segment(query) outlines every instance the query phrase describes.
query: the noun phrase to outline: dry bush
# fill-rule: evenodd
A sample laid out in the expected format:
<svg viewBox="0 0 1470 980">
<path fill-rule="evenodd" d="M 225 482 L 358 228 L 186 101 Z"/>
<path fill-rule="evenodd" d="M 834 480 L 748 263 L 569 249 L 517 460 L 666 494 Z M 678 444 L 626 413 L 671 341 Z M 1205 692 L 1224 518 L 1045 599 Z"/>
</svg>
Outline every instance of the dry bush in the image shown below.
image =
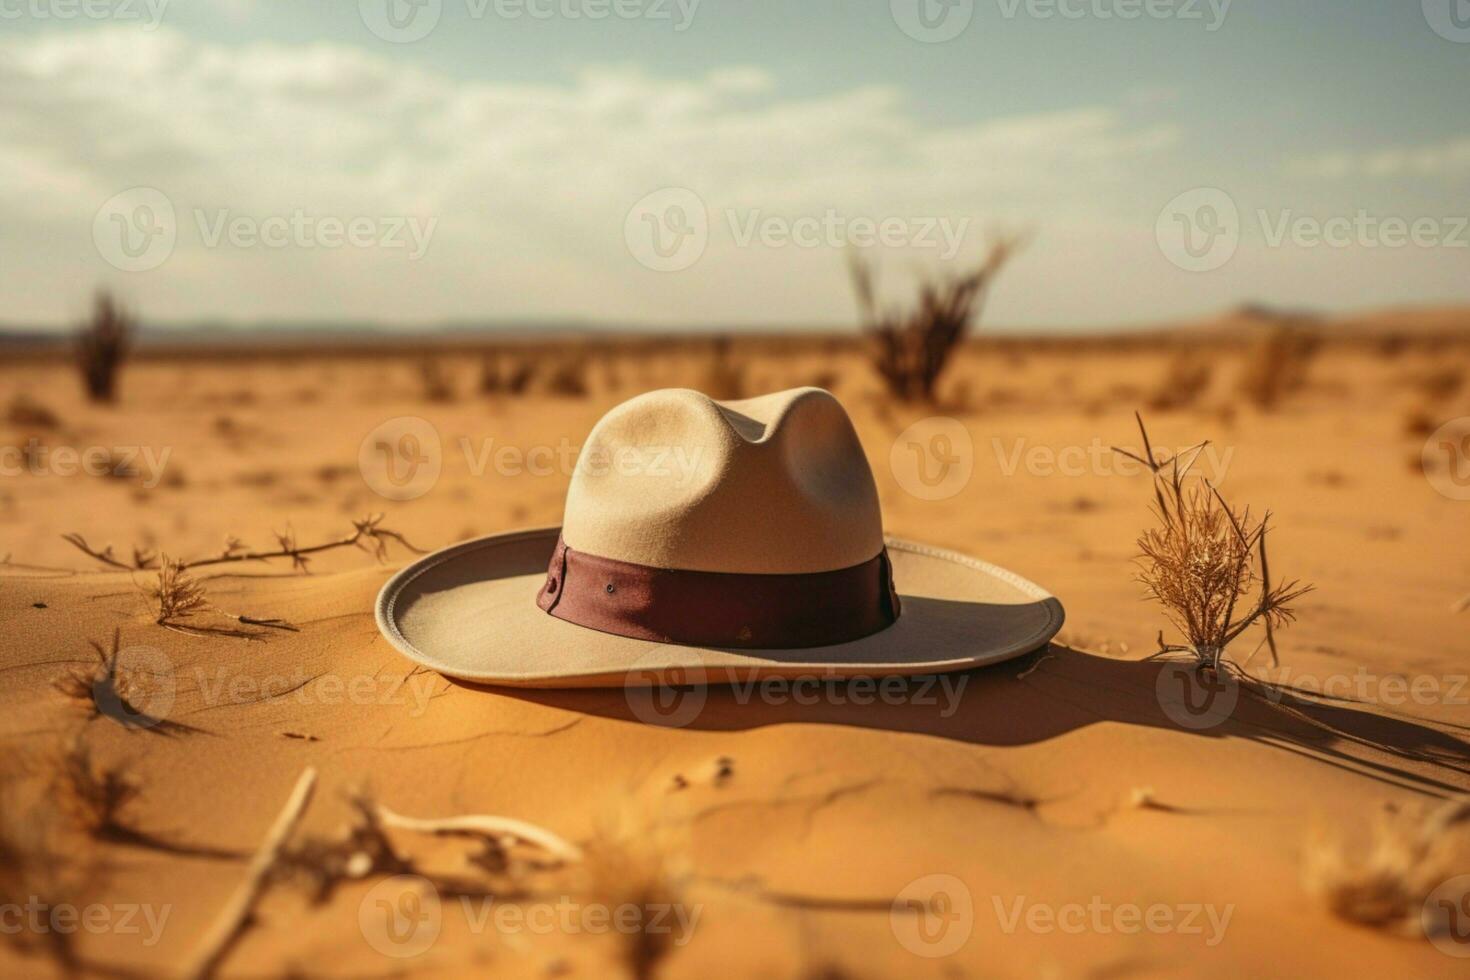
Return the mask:
<svg viewBox="0 0 1470 980">
<path fill-rule="evenodd" d="M 661 928 L 654 927 L 661 909 L 676 909 L 686 902 L 665 850 L 646 835 L 620 838 L 605 835 L 588 843 L 583 864 L 578 870 L 590 900 L 610 909 L 631 906 L 639 910 L 639 930 L 619 934 L 622 941 L 621 956 L 627 975 L 638 980 L 647 980 L 655 975 L 661 962 L 672 952 L 677 937 L 674 932 L 684 917 L 673 915 L 662 916 Z"/>
<path fill-rule="evenodd" d="M 19 393 L 11 400 L 6 413 L 7 421 L 12 425 L 25 428 L 56 429 L 61 425 L 57 415 L 45 405 L 35 400 L 25 393 Z"/>
<path fill-rule="evenodd" d="M 1213 374 L 1212 364 L 1205 355 L 1193 349 L 1186 347 L 1179 350 L 1171 357 L 1160 383 L 1144 403 L 1150 410 L 1165 411 L 1187 408 L 1198 402 L 1208 388 Z"/>
<path fill-rule="evenodd" d="M 1004 238 L 993 242 L 982 264 L 964 274 L 921 281 L 917 305 L 909 310 L 879 309 L 873 268 L 854 253 L 851 262 L 851 274 L 865 330 L 872 340 L 871 362 L 893 396 L 903 402 L 932 402 L 939 377 L 980 311 L 987 291 L 995 277 L 1020 245 L 1018 238 Z"/>
<path fill-rule="evenodd" d="M 84 741 L 77 736 L 55 763 L 52 782 L 52 798 L 61 812 L 72 824 L 89 837 L 104 839 L 126 838 L 130 834 L 121 814 L 137 796 L 140 788 L 123 769 L 100 765 Z"/>
<path fill-rule="evenodd" d="M 1354 847 L 1339 839 L 1318 839 L 1306 850 L 1303 874 L 1305 889 L 1322 899 L 1333 914 L 1348 921 L 1409 936 L 1423 936 L 1422 911 L 1429 894 L 1443 882 L 1470 867 L 1470 799 L 1447 801 L 1428 813 L 1419 808 L 1405 814 L 1379 814 L 1366 848 Z"/>
<path fill-rule="evenodd" d="M 744 366 L 735 362 L 732 356 L 732 339 L 727 336 L 719 336 L 712 341 L 710 355 L 698 384 L 698 390 L 716 400 L 737 400 L 747 397 Z"/>
<path fill-rule="evenodd" d="M 418 371 L 422 396 L 426 401 L 434 403 L 449 403 L 455 400 L 455 392 L 452 380 L 439 358 L 425 357 L 419 362 Z"/>
<path fill-rule="evenodd" d="M 1153 474 L 1154 504 L 1152 509 L 1159 526 L 1145 530 L 1138 539 L 1140 580 L 1147 590 L 1146 597 L 1161 604 L 1170 622 L 1186 641 L 1185 645 L 1165 644 L 1160 631 L 1160 654 L 1189 653 L 1203 669 L 1219 670 L 1229 645 L 1259 620 L 1264 626 L 1265 639 L 1276 662 L 1275 632 L 1294 620 L 1293 602 L 1312 589 L 1293 580 L 1273 586 L 1266 549 L 1270 512 L 1255 522 L 1248 508 L 1238 512 L 1208 481 L 1187 479 L 1189 468 L 1207 443 L 1164 460 L 1156 458 L 1141 416 L 1137 417 L 1143 444 L 1143 456 L 1115 447 L 1114 451 L 1147 465 Z"/>
<path fill-rule="evenodd" d="M 561 360 L 551 369 L 544 382 L 545 393 L 558 397 L 575 398 L 585 398 L 589 391 L 587 383 L 587 360 L 580 356 L 572 356 Z"/>
<path fill-rule="evenodd" d="M 122 364 L 129 352 L 136 332 L 136 320 L 119 306 L 108 292 L 100 291 L 96 296 L 91 318 L 78 334 L 76 342 L 76 360 L 89 399 L 95 402 L 110 403 L 115 400 L 117 381 Z"/>
<path fill-rule="evenodd" d="M 501 355 L 497 352 L 490 352 L 482 359 L 479 383 L 480 394 L 492 395 L 501 394 L 520 395 L 526 392 L 535 378 L 536 370 L 534 362 L 527 360 L 518 361 L 503 372 L 501 368 Z"/>
<path fill-rule="evenodd" d="M 1270 327 L 1248 353 L 1238 386 L 1240 393 L 1261 411 L 1272 411 L 1290 394 L 1300 389 L 1305 383 L 1310 364 L 1319 346 L 1319 339 L 1315 333 L 1292 320 Z"/>
</svg>

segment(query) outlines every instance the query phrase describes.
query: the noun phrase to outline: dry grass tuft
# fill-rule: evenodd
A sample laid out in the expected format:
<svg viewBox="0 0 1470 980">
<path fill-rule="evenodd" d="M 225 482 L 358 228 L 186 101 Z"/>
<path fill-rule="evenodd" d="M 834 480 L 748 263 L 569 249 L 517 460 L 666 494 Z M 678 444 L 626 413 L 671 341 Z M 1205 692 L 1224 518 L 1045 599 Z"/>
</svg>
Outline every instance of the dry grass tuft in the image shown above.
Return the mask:
<svg viewBox="0 0 1470 980">
<path fill-rule="evenodd" d="M 534 362 L 527 360 L 519 361 L 502 371 L 501 357 L 498 352 L 489 352 L 482 360 L 479 383 L 480 394 L 491 395 L 506 394 L 514 396 L 523 394 L 527 391 L 534 380 L 536 371 Z"/>
<path fill-rule="evenodd" d="M 1261 411 L 1272 411 L 1290 394 L 1304 386 L 1310 364 L 1320 344 L 1318 336 L 1297 321 L 1286 321 L 1268 329 L 1247 356 L 1238 387 L 1241 394 Z"/>
<path fill-rule="evenodd" d="M 150 597 L 157 603 L 158 613 L 156 620 L 158 625 L 167 626 L 174 625 L 209 607 L 202 585 L 190 575 L 183 564 L 163 555 L 157 574 L 156 584 L 149 590 Z"/>
<path fill-rule="evenodd" d="M 854 253 L 851 262 L 851 274 L 865 330 L 873 340 L 871 361 L 893 397 L 905 402 L 933 402 L 938 379 L 979 313 L 989 285 L 1022 243 L 1014 237 L 994 241 L 982 263 L 964 274 L 920 282 L 918 303 L 912 310 L 880 309 L 877 297 L 875 275 L 871 266 Z"/>
<path fill-rule="evenodd" d="M 558 397 L 573 398 L 585 398 L 589 391 L 587 380 L 587 361 L 585 357 L 572 356 L 561 360 L 551 369 L 544 382 L 545 393 Z"/>
<path fill-rule="evenodd" d="M 95 402 L 108 403 L 115 401 L 118 376 L 136 333 L 136 320 L 116 303 L 110 294 L 100 290 L 96 296 L 91 318 L 78 334 L 76 344 L 76 360 L 89 399 Z"/>
<path fill-rule="evenodd" d="M 139 793 L 139 787 L 123 769 L 100 765 L 84 741 L 77 736 L 56 762 L 52 782 L 52 797 L 61 813 L 87 836 L 102 839 L 120 839 L 132 835 L 121 815 Z"/>
<path fill-rule="evenodd" d="M 1366 848 L 1355 848 L 1339 839 L 1318 839 L 1306 850 L 1303 874 L 1305 889 L 1323 900 L 1334 915 L 1351 922 L 1412 937 L 1423 936 L 1422 911 L 1430 892 L 1449 878 L 1464 871 L 1470 858 L 1470 800 L 1462 799 L 1447 802 L 1430 812 L 1418 810 L 1405 814 L 1379 814 Z"/>
<path fill-rule="evenodd" d="M 679 922 L 686 921 L 686 915 L 660 915 L 660 910 L 673 910 L 686 903 L 678 879 L 671 868 L 668 854 L 646 835 L 623 838 L 600 836 L 587 845 L 582 871 L 589 900 L 615 910 L 629 905 L 639 910 L 639 929 L 620 934 L 623 944 L 621 952 L 627 975 L 642 980 L 655 976 L 661 963 L 673 951 Z"/>
<path fill-rule="evenodd" d="M 1160 526 L 1144 531 L 1138 540 L 1140 579 L 1147 589 L 1147 597 L 1162 604 L 1170 621 L 1186 641 L 1185 645 L 1165 644 L 1160 632 L 1159 653 L 1188 652 L 1204 668 L 1218 670 L 1228 646 L 1259 620 L 1263 625 L 1274 663 L 1279 661 L 1274 634 L 1295 619 L 1291 604 L 1312 589 L 1293 581 L 1272 585 L 1266 547 L 1270 513 L 1255 521 L 1248 510 L 1238 511 L 1206 480 L 1186 480 L 1189 468 L 1207 443 L 1160 461 L 1156 457 L 1140 414 L 1138 420 L 1143 446 L 1143 456 L 1115 447 L 1114 451 L 1147 465 L 1153 474 L 1155 502 L 1152 508 Z"/>
</svg>

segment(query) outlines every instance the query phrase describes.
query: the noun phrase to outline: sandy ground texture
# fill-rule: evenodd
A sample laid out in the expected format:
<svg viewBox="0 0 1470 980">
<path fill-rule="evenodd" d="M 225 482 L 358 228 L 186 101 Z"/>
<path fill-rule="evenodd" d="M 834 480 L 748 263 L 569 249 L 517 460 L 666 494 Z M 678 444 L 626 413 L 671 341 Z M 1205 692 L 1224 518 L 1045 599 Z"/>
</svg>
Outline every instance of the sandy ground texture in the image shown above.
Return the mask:
<svg viewBox="0 0 1470 980">
<path fill-rule="evenodd" d="M 240 887 L 303 771 L 317 773 L 314 790 L 255 906 L 217 966 L 222 976 L 438 976 L 469 969 L 501 976 L 1023 977 L 1465 975 L 1470 919 L 1451 880 L 1470 871 L 1454 800 L 1470 788 L 1470 463 L 1439 426 L 1470 414 L 1470 343 L 1363 337 L 1324 345 L 1277 405 L 1263 410 L 1236 392 L 1255 355 L 1246 341 L 981 345 L 960 355 L 934 408 L 904 408 L 886 400 L 847 342 L 737 343 L 722 362 L 696 343 L 502 353 L 486 393 L 478 353 L 445 352 L 427 369 L 416 354 L 144 357 L 127 368 L 117 406 L 87 405 L 66 363 L 20 358 L 0 365 L 0 446 L 15 447 L 0 492 L 0 846 L 0 974 L 184 975 Z M 412 554 L 391 541 L 386 562 L 351 546 L 315 554 L 306 574 L 282 560 L 196 568 L 207 606 L 159 626 L 154 572 L 107 567 L 61 539 L 72 533 L 126 565 L 135 554 L 205 558 L 238 537 L 246 550 L 332 542 L 369 512 L 422 549 L 502 530 L 557 523 L 575 449 L 603 410 L 644 389 L 677 385 L 753 393 L 812 383 L 832 388 L 850 410 L 876 475 L 889 532 L 962 550 L 1020 572 L 1063 599 L 1068 624 L 1048 650 L 990 668 L 888 688 L 718 689 L 658 702 L 613 691 L 509 691 L 463 685 L 415 668 L 378 635 L 371 605 L 384 580 Z M 1150 656 L 1165 620 L 1134 579 L 1135 538 L 1148 521 L 1149 479 L 1118 464 L 1108 445 L 1139 446 L 1131 412 L 1142 406 L 1160 447 L 1214 440 L 1201 466 L 1235 503 L 1272 510 L 1272 571 L 1316 584 L 1281 640 L 1281 668 L 1257 655 L 1251 672 L 1294 688 L 1271 698 L 1240 688 L 1186 704 L 1182 674 Z M 545 843 L 391 826 L 392 819 L 498 814 L 552 833 Z M 438 472 L 387 481 L 373 456 L 384 435 Z M 1419 921 L 1426 900 L 1448 917 L 1449 930 L 1427 940 Z M 524 361 L 533 374 L 518 394 L 503 390 Z M 1252 633 L 1232 653 L 1244 661 L 1260 640 Z"/>
</svg>

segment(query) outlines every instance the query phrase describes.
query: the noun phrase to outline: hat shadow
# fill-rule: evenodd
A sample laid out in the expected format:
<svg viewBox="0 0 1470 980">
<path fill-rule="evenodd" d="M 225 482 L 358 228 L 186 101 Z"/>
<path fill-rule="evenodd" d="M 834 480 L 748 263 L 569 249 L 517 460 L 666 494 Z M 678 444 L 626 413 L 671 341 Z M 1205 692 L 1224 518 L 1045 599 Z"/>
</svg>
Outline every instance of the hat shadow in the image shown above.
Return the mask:
<svg viewBox="0 0 1470 980">
<path fill-rule="evenodd" d="M 861 684 L 830 679 L 802 690 L 785 681 L 654 689 L 639 688 L 557 689 L 490 688 L 504 696 L 635 724 L 706 732 L 748 730 L 773 725 L 800 724 L 835 725 L 924 735 L 978 745 L 1010 747 L 1040 743 L 1101 722 L 1167 730 L 1208 739 L 1242 739 L 1316 759 L 1375 780 L 1436 797 L 1470 790 L 1470 728 L 1451 724 L 1434 725 L 1348 699 L 1245 680 L 1208 684 L 1188 664 L 1161 660 L 1116 660 L 1053 643 L 1040 650 L 1003 663 L 945 675 L 908 678 L 884 695 L 881 678 Z"/>
</svg>

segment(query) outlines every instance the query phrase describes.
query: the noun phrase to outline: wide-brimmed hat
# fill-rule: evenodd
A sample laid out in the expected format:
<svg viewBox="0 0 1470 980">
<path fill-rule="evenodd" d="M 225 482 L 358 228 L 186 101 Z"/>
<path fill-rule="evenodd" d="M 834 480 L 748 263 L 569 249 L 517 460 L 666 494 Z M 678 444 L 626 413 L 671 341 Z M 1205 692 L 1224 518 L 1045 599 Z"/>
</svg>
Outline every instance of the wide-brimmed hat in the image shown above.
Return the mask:
<svg viewBox="0 0 1470 980">
<path fill-rule="evenodd" d="M 1004 660 L 1044 647 L 1063 624 L 1063 606 L 1048 592 L 1012 572 L 950 550 L 884 537 L 876 485 L 857 436 L 842 405 L 824 389 L 805 388 L 723 403 L 691 390 L 658 390 L 612 408 L 594 427 L 572 473 L 562 526 L 496 535 L 455 545 L 411 563 L 389 579 L 377 599 L 377 624 L 392 644 L 409 658 L 451 677 L 486 683 L 530 687 L 596 687 L 669 683 L 739 683 L 771 677 L 914 675 L 953 671 Z"/>
</svg>

